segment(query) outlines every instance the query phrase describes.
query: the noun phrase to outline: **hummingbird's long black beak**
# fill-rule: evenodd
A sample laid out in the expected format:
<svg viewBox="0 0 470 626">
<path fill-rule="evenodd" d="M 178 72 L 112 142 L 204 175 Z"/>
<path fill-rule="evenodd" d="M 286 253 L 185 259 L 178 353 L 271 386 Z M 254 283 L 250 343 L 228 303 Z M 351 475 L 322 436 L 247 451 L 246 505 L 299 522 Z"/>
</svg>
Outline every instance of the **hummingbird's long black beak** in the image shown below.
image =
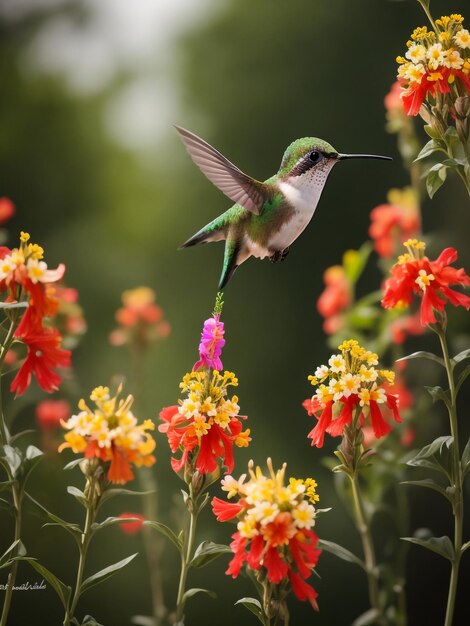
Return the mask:
<svg viewBox="0 0 470 626">
<path fill-rule="evenodd" d="M 391 157 L 378 155 L 364 154 L 338 154 L 338 160 L 357 159 L 368 159 L 389 160 L 393 160 Z"/>
</svg>

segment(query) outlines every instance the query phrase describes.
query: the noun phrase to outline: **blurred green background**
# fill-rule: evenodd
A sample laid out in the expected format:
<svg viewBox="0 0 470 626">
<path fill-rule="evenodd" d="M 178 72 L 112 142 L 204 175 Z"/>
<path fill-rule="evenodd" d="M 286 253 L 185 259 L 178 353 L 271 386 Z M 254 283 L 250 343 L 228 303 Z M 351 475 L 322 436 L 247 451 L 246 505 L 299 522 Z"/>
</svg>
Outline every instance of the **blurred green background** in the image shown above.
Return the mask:
<svg viewBox="0 0 470 626">
<path fill-rule="evenodd" d="M 226 345 L 223 364 L 240 376 L 239 401 L 252 429 L 253 441 L 248 450 L 238 450 L 235 474 L 243 473 L 249 457 L 261 463 L 271 455 L 276 466 L 287 460 L 290 475 L 316 477 L 323 506 L 334 510 L 319 519 L 316 529 L 321 537 L 361 550 L 347 512 L 335 496 L 332 475 L 321 464 L 336 442 L 329 441 L 322 451 L 311 448 L 306 436 L 313 424 L 300 405 L 310 392 L 306 376 L 330 354 L 315 303 L 322 289 L 321 275 L 326 267 L 339 262 L 346 248 L 358 248 L 367 236 L 370 209 L 385 201 L 388 189 L 409 184 L 397 152 L 395 138 L 385 133 L 383 99 L 396 75 L 395 55 L 401 54 L 412 29 L 426 21 L 417 2 L 377 0 L 290 0 L 200 0 L 138 0 L 0 0 L 0 121 L 0 195 L 12 198 L 18 211 L 8 226 L 12 246 L 23 229 L 45 248 L 48 264 L 67 263 L 67 284 L 79 290 L 89 329 L 73 358 L 76 377 L 58 395 L 74 403 L 93 388 L 129 371 L 126 349 L 110 347 L 107 338 L 122 291 L 143 284 L 153 287 L 172 327 L 171 336 L 157 345 L 148 364 L 140 416 L 156 418 L 161 407 L 177 401 L 179 378 L 195 363 L 201 324 L 211 311 L 223 255 L 221 243 L 177 252 L 178 245 L 231 204 L 192 164 L 171 125 L 175 122 L 200 134 L 248 173 L 262 180 L 277 170 L 285 147 L 298 136 L 321 136 L 342 152 L 367 152 L 393 155 L 395 162 L 353 161 L 333 170 L 312 223 L 293 248 L 287 262 L 275 265 L 250 260 L 240 268 L 225 294 Z M 324 554 L 314 584 L 320 594 L 320 615 L 301 602 L 291 602 L 293 624 L 347 625 L 367 607 L 365 578 L 355 567 Z M 128 625 L 132 615 L 151 613 L 146 565 L 142 555 L 111 581 L 91 590 L 79 605 L 79 616 L 89 613 L 106 626 Z M 187 626 L 254 624 L 256 619 L 232 603 L 252 591 L 246 581 L 224 577 L 227 559 L 220 559 L 192 579 L 193 585 L 216 590 L 216 602 L 199 596 L 190 601 Z M 449 569 L 437 556 L 412 548 L 408 563 L 410 624 L 442 625 Z M 431 201 L 424 201 L 424 232 L 433 231 L 436 248 L 453 244 L 460 250 L 462 266 L 470 267 L 470 215 L 467 197 L 454 179 Z M 76 555 L 69 538 L 54 528 L 41 529 L 42 520 L 31 509 L 25 523 L 25 543 L 30 551 L 67 583 L 74 579 Z M 45 458 L 29 487 L 36 498 L 60 516 L 80 520 L 81 510 L 65 491 L 66 484 L 82 485 L 80 471 L 65 475 L 61 468 L 69 456 Z M 14 596 L 11 626 L 61 624 L 60 604 L 51 589 Z M 88 566 L 90 573 L 142 548 L 140 537 L 125 537 L 114 527 L 95 541 Z M 437 536 L 451 532 L 450 513 L 435 495 L 413 493 L 411 525 L 430 527 Z M 159 435 L 155 471 L 161 486 L 161 521 L 171 523 L 174 496 L 181 486 L 170 470 L 166 439 Z M 45 395 L 35 388 L 7 408 L 16 428 L 34 425 L 34 404 Z M 175 596 L 178 561 L 170 545 L 164 552 L 164 586 L 169 605 Z M 214 523 L 208 510 L 200 527 L 200 537 L 228 543 L 231 526 Z M 442 409 L 429 414 L 429 436 L 423 424 L 424 442 L 447 431 Z M 468 0 L 433 1 L 434 15 L 468 10 Z M 109 514 L 138 509 L 136 499 L 109 507 Z M 378 274 L 371 271 L 360 288 L 365 293 L 377 288 Z M 22 564 L 17 582 L 36 581 L 37 575 Z M 2 516 L 2 545 L 9 545 L 9 518 Z M 468 317 L 460 315 L 453 322 L 460 332 L 468 330 Z M 468 585 L 469 567 L 464 558 L 462 573 Z M 437 349 L 431 337 L 418 344 Z M 462 616 L 465 598 L 460 598 L 458 610 Z M 430 367 L 428 383 L 437 375 Z"/>
</svg>

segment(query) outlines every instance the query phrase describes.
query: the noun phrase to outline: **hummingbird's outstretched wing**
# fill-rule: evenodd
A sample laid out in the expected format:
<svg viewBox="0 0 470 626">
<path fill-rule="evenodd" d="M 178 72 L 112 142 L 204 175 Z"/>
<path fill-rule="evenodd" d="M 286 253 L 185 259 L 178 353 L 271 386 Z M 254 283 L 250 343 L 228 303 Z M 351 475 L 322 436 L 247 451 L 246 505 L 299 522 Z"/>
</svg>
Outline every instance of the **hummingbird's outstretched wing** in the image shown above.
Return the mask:
<svg viewBox="0 0 470 626">
<path fill-rule="evenodd" d="M 258 215 L 265 201 L 270 197 L 269 188 L 263 183 L 245 174 L 218 151 L 205 141 L 193 133 L 179 126 L 175 126 L 190 156 L 195 163 L 212 183 L 234 202 L 242 206 L 254 214 Z"/>
</svg>

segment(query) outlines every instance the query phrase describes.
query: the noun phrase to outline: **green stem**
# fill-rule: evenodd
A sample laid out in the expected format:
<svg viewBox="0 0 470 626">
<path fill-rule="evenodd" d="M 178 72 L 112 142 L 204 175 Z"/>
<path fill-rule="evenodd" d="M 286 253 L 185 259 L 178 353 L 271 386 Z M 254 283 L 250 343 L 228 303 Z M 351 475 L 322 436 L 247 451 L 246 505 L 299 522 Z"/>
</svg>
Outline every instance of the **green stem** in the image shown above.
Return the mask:
<svg viewBox="0 0 470 626">
<path fill-rule="evenodd" d="M 453 471 L 453 478 L 454 500 L 453 504 L 454 526 L 454 557 L 452 561 L 452 567 L 449 588 L 445 622 L 445 626 L 452 626 L 454 613 L 459 571 L 461 555 L 463 528 L 463 480 L 462 471 L 460 463 L 460 454 L 458 434 L 458 428 L 456 404 L 456 391 L 452 365 L 449 353 L 444 326 L 440 325 L 437 330 L 443 355 L 448 379 L 450 394 L 450 405 L 448 408 L 451 434 L 453 438 L 453 444 L 451 448 Z"/>
<path fill-rule="evenodd" d="M 75 587 L 73 595 L 64 616 L 63 626 L 69 626 L 74 616 L 78 601 L 81 594 L 81 589 L 87 553 L 88 548 L 91 537 L 91 528 L 95 518 L 96 513 L 95 502 L 95 480 L 93 477 L 89 482 L 87 486 L 89 490 L 89 500 L 87 503 L 87 508 L 85 524 L 82 535 L 79 550 L 80 554 Z"/>
<path fill-rule="evenodd" d="M 15 584 L 18 567 L 18 561 L 15 560 L 8 575 L 6 593 L 1 617 L 0 626 L 6 626 L 8 616 L 11 604 L 13 589 Z M 21 534 L 21 527 L 22 515 L 21 511 L 22 493 L 19 488 L 15 485 L 12 490 L 15 512 L 15 533 L 14 540 L 16 541 L 20 540 Z"/>
<path fill-rule="evenodd" d="M 422 7 L 432 26 L 434 31 L 438 34 L 440 32 L 435 23 L 429 10 L 429 8 L 423 0 L 418 0 L 419 3 Z"/>
<path fill-rule="evenodd" d="M 377 612 L 377 624 L 385 624 L 380 604 L 379 591 L 379 585 L 375 552 L 373 541 L 366 515 L 365 508 L 358 480 L 358 476 L 355 472 L 353 476 L 349 475 L 351 481 L 356 525 L 361 538 L 368 581 L 369 600 L 372 608 Z"/>
<path fill-rule="evenodd" d="M 184 546 L 181 551 L 181 570 L 177 597 L 176 606 L 175 626 L 181 626 L 183 623 L 185 601 L 184 596 L 187 576 L 189 569 L 189 564 L 192 558 L 194 545 L 197 518 L 198 514 L 198 509 L 197 511 L 193 490 L 191 485 L 189 485 L 189 494 L 188 503 L 192 504 L 190 515 L 190 520 L 188 536 Z"/>
<path fill-rule="evenodd" d="M 0 349 L 0 372 L 2 372 L 5 359 L 8 352 L 14 340 L 14 333 L 18 324 L 18 316 L 15 315 L 11 322 L 5 339 Z M 1 379 L 0 382 L 0 435 L 1 439 L 0 443 L 5 446 L 9 441 L 9 435 L 4 416 L 1 389 Z"/>
</svg>

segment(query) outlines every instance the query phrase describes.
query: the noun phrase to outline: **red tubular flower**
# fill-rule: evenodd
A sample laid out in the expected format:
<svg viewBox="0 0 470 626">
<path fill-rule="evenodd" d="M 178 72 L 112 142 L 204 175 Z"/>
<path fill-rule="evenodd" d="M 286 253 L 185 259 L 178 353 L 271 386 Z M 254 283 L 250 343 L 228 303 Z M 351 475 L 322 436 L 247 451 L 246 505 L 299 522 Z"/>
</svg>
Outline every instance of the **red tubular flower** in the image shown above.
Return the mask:
<svg viewBox="0 0 470 626">
<path fill-rule="evenodd" d="M 394 308 L 412 303 L 413 295 L 421 295 L 420 318 L 421 325 L 425 326 L 436 322 L 435 311 L 442 312 L 449 301 L 453 306 L 462 306 L 468 310 L 470 309 L 470 297 L 449 287 L 452 285 L 470 286 L 470 278 L 465 272 L 463 268 L 457 269 L 449 266 L 458 259 L 457 251 L 453 248 L 446 248 L 435 261 L 430 261 L 428 257 L 424 256 L 425 244 L 416 240 L 410 240 L 404 244 L 408 250 L 390 270 L 391 277 L 385 281 L 382 303 L 383 308 Z"/>
<path fill-rule="evenodd" d="M 15 209 L 14 205 L 11 200 L 3 196 L 0 200 L 0 224 L 2 224 L 9 220 L 15 214 Z"/>
<path fill-rule="evenodd" d="M 37 333 L 21 336 L 16 335 L 27 347 L 27 355 L 20 369 L 11 384 L 10 389 L 18 395 L 22 395 L 28 387 L 31 381 L 32 374 L 34 374 L 40 386 L 46 391 L 50 393 L 57 390 L 62 378 L 53 370 L 58 367 L 70 367 L 70 351 L 64 350 L 60 348 L 61 338 L 60 334 L 54 329 L 42 329 L 42 331 Z"/>
<path fill-rule="evenodd" d="M 222 481 L 222 489 L 228 492 L 228 499 L 238 495 L 238 501 L 231 504 L 215 497 L 212 502 L 213 510 L 219 521 L 226 521 L 238 517 L 237 531 L 232 536 L 231 548 L 234 554 L 226 573 L 236 578 L 244 565 L 251 570 L 264 572 L 262 578 L 276 585 L 291 582 L 294 593 L 300 600 L 309 600 L 314 608 L 318 609 L 315 599 L 317 595 L 314 589 L 304 581 L 311 576 L 321 552 L 317 547 L 318 538 L 312 529 L 315 522 L 316 511 L 313 505 L 319 498 L 315 491 L 316 483 L 312 478 L 305 480 L 290 478 L 287 487 L 284 483 L 285 465 L 275 473 L 270 459 L 268 459 L 269 476 L 264 476 L 259 466 L 255 471 L 253 461 L 249 465 L 249 481 L 245 482 L 246 474 L 237 480 L 229 476 Z"/>
<path fill-rule="evenodd" d="M 343 322 L 343 318 L 339 314 L 347 308 L 351 303 L 351 285 L 342 266 L 338 265 L 327 268 L 323 276 L 325 288 L 317 300 L 317 308 L 320 314 L 325 318 L 324 329 L 328 334 L 332 334 L 340 328 Z"/>
<path fill-rule="evenodd" d="M 328 366 L 324 365 L 317 368 L 314 376 L 308 376 L 312 384 L 318 387 L 314 396 L 303 403 L 309 415 L 314 415 L 318 421 L 307 437 L 312 440 L 311 446 L 323 447 L 325 433 L 335 436 L 341 436 L 347 426 L 357 419 L 357 426 L 364 427 L 367 408 L 374 434 L 378 438 L 384 436 L 391 430 L 391 426 L 384 419 L 380 405 L 386 405 L 391 411 L 395 420 L 401 422 L 398 412 L 398 397 L 385 390 L 385 385 L 390 386 L 394 380 L 394 373 L 387 370 L 379 370 L 374 367 L 378 362 L 378 356 L 364 349 L 354 340 L 349 340 L 342 343 L 339 347 L 341 354 L 334 355 L 329 359 Z M 362 409 L 356 418 L 358 408 Z"/>
</svg>

